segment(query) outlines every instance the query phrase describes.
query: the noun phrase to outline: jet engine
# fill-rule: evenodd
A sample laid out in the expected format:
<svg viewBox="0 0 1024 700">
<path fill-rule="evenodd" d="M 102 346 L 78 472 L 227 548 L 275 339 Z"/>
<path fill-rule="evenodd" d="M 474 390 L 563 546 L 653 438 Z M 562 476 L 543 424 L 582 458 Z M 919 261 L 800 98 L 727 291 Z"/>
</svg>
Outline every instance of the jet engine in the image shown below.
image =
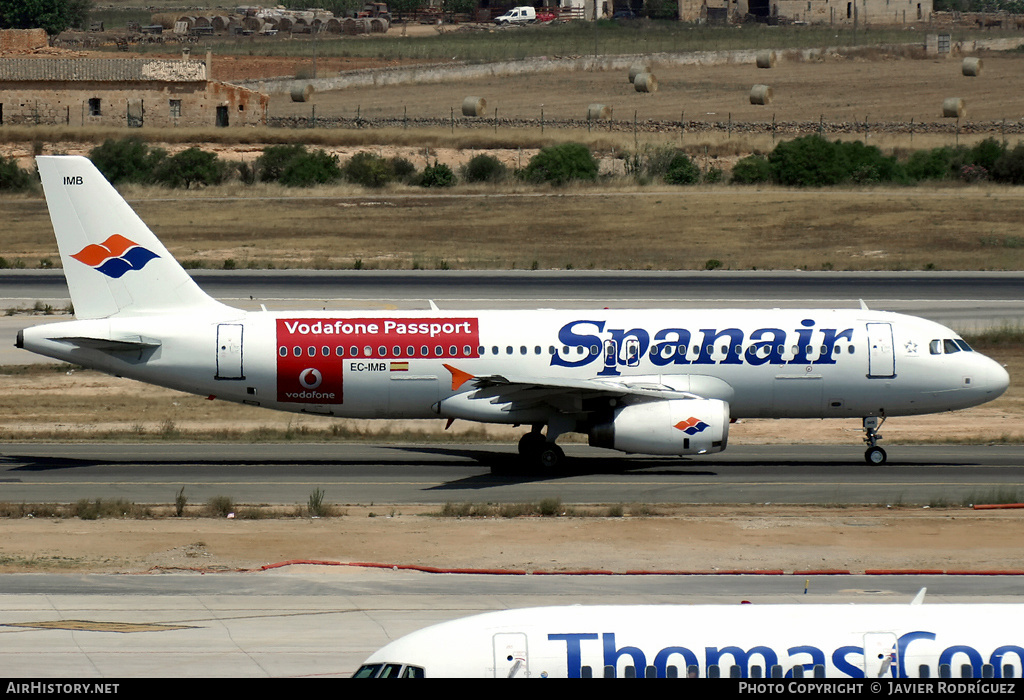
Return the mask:
<svg viewBox="0 0 1024 700">
<path fill-rule="evenodd" d="M 717 399 L 673 399 L 631 404 L 617 409 L 611 419 L 594 425 L 589 429 L 589 445 L 633 453 L 674 455 L 714 453 L 724 450 L 727 444 L 730 415 L 728 403 Z"/>
</svg>

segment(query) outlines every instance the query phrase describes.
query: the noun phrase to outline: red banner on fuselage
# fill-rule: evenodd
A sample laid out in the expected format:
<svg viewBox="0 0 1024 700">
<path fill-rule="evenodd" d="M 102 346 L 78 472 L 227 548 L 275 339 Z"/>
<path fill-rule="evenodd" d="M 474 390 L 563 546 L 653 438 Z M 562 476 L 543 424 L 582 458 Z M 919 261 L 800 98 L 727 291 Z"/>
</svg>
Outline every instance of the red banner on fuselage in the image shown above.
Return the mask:
<svg viewBox="0 0 1024 700">
<path fill-rule="evenodd" d="M 309 319 L 277 319 L 277 339 L 278 355 L 277 372 L 278 400 L 284 402 L 332 404 L 343 404 L 343 376 L 347 362 L 359 360 L 458 359 L 478 356 L 479 335 L 477 318 L 349 318 Z M 359 362 L 359 370 L 383 371 L 391 365 Z"/>
</svg>

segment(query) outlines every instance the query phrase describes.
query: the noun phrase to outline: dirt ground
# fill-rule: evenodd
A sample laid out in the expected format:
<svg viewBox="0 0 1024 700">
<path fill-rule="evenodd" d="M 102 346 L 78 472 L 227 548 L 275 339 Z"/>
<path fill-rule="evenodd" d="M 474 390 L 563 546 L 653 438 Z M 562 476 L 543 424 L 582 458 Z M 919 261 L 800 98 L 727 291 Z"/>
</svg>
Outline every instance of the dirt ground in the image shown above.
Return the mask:
<svg viewBox="0 0 1024 700">
<path fill-rule="evenodd" d="M 150 520 L 59 520 L 28 518 L 2 521 L 3 538 L 0 548 L 0 573 L 28 571 L 150 573 L 178 570 L 217 571 L 251 570 L 282 563 L 314 562 L 339 574 L 356 574 L 362 569 L 344 564 L 367 563 L 447 569 L 500 569 L 530 572 L 635 571 L 714 572 L 773 570 L 788 574 L 831 571 L 858 573 L 875 570 L 958 572 L 1024 571 L 1024 548 L 1020 547 L 1024 510 L 917 509 L 875 507 L 825 508 L 754 506 L 656 507 L 653 515 L 613 517 L 551 517 L 464 519 L 432 517 L 425 514 L 438 508 L 378 505 L 342 507 L 343 516 L 322 519 L 286 518 L 273 520 L 166 518 Z"/>
</svg>

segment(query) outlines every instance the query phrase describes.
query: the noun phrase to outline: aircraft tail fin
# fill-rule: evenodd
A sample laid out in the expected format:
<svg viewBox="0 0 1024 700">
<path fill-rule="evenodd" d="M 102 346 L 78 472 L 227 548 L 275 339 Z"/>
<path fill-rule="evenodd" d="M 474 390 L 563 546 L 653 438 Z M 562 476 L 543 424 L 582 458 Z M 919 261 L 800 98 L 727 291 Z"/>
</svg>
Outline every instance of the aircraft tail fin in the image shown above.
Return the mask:
<svg viewBox="0 0 1024 700">
<path fill-rule="evenodd" d="M 80 319 L 104 318 L 121 314 L 130 315 L 223 306 L 202 291 L 113 187 L 87 158 L 80 156 L 39 156 L 36 160 L 76 317 Z"/>
</svg>

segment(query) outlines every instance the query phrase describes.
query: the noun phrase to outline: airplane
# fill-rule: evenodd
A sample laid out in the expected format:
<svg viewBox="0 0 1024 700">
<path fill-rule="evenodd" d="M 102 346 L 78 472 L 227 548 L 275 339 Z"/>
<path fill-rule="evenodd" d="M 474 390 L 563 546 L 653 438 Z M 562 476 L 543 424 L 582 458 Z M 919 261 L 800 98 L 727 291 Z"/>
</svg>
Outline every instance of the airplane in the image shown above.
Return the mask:
<svg viewBox="0 0 1024 700">
<path fill-rule="evenodd" d="M 923 588 L 911 604 L 629 605 L 576 605 L 504 610 L 439 623 L 405 635 L 374 652 L 352 676 L 358 678 L 420 677 L 531 678 L 590 678 L 594 677 L 792 679 L 786 687 L 791 692 L 806 679 L 829 678 L 903 679 L 908 678 L 1021 678 L 1024 655 L 1024 635 L 1020 626 L 1007 621 L 1022 619 L 1022 604 L 923 604 Z"/>
<path fill-rule="evenodd" d="M 556 440 L 565 433 L 583 433 L 591 445 L 632 453 L 663 455 L 704 455 L 726 450 L 730 423 L 741 418 L 862 418 L 868 465 L 888 461 L 878 430 L 888 417 L 951 411 L 994 400 L 1008 388 L 1009 375 L 1001 365 L 973 350 L 954 331 L 922 318 L 869 309 L 701 310 L 536 310 L 440 311 L 432 301 L 430 311 L 280 312 L 239 310 L 210 298 L 195 282 L 89 160 L 80 156 L 41 156 L 36 159 L 76 320 L 27 328 L 18 333 L 16 347 L 115 375 L 208 397 L 304 414 L 357 418 L 442 418 L 530 426 L 518 445 L 525 465 L 553 470 L 566 459 Z"/>
</svg>

